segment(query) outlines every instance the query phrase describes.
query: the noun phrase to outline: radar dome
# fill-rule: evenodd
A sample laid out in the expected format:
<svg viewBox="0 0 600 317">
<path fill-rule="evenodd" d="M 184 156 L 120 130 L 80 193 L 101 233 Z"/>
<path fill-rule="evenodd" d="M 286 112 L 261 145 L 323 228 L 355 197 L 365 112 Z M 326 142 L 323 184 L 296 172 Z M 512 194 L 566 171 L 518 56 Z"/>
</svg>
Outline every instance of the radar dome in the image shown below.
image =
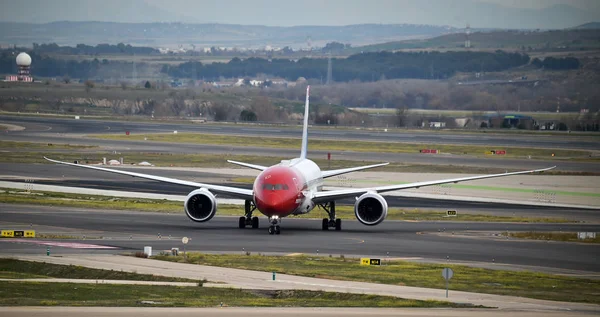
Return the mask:
<svg viewBox="0 0 600 317">
<path fill-rule="evenodd" d="M 19 54 L 18 54 L 16 58 L 16 62 L 18 66 L 30 66 L 32 61 L 30 56 L 27 53 L 23 52 Z"/>
</svg>

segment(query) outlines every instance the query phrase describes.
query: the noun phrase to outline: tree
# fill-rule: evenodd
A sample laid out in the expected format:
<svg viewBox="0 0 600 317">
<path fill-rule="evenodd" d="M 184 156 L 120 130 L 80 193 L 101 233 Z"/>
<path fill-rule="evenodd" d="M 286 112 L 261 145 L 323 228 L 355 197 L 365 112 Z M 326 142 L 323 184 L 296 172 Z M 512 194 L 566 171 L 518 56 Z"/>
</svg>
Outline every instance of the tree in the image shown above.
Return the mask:
<svg viewBox="0 0 600 317">
<path fill-rule="evenodd" d="M 65 84 L 69 84 L 71 80 L 69 76 L 65 75 L 62 80 Z"/>
<path fill-rule="evenodd" d="M 86 92 L 90 93 L 91 89 L 95 87 L 95 83 L 94 82 L 90 80 L 86 80 L 84 83 Z"/>
<path fill-rule="evenodd" d="M 244 109 L 244 110 L 241 111 L 240 116 L 240 120 L 243 121 L 257 121 L 257 117 L 255 113 L 249 110 Z"/>
<path fill-rule="evenodd" d="M 228 104 L 218 102 L 213 104 L 211 108 L 212 112 L 214 112 L 214 120 L 217 121 L 224 121 L 228 119 L 232 109 L 232 106 Z"/>
<path fill-rule="evenodd" d="M 147 80 L 144 86 L 146 89 L 150 89 L 152 86 L 150 82 L 148 81 Z"/>
<path fill-rule="evenodd" d="M 408 109 L 408 108 L 400 106 L 399 106 L 396 111 L 396 123 L 398 127 L 404 127 L 407 125 Z"/>
</svg>

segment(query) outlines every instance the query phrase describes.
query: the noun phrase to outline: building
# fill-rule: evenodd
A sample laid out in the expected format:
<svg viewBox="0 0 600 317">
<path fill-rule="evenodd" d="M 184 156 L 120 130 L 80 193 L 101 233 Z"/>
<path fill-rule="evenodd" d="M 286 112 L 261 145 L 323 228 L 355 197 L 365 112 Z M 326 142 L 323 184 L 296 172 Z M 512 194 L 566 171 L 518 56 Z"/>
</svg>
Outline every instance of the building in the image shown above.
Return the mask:
<svg viewBox="0 0 600 317">
<path fill-rule="evenodd" d="M 23 52 L 18 54 L 16 58 L 16 63 L 18 67 L 18 75 L 10 75 L 6 76 L 5 81 L 12 82 L 33 82 L 33 79 L 30 74 L 30 69 L 32 61 L 31 57 L 27 53 Z"/>
</svg>

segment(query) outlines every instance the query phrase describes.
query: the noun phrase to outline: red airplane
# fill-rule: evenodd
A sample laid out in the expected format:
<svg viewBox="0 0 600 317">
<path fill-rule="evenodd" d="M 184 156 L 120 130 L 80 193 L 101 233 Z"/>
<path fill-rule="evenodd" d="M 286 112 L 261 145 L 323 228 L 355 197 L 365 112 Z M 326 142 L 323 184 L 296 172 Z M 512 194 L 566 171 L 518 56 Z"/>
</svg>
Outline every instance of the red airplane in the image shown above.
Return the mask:
<svg viewBox="0 0 600 317">
<path fill-rule="evenodd" d="M 283 161 L 271 167 L 227 160 L 230 163 L 262 171 L 255 179 L 252 189 L 206 184 L 146 174 L 57 161 L 44 157 L 48 161 L 61 164 L 137 177 L 197 188 L 189 193 L 184 203 L 184 209 L 190 220 L 197 222 L 207 222 L 217 213 L 217 201 L 214 194 L 223 194 L 245 200 L 245 215 L 239 218 L 239 229 L 248 226 L 259 228 L 259 219 L 252 214 L 256 210 L 268 217 L 270 225 L 268 230 L 269 234 L 280 234 L 280 223 L 282 218 L 291 215 L 307 214 L 317 206 L 325 210 L 329 217 L 322 220 L 322 230 L 333 228 L 341 231 L 341 219 L 336 218 L 335 201 L 346 198 L 356 198 L 354 209 L 356 217 L 361 224 L 372 226 L 380 223 L 387 217 L 388 205 L 381 193 L 392 191 L 443 184 L 547 171 L 556 167 L 525 171 L 448 179 L 368 188 L 322 191 L 323 180 L 330 177 L 362 170 L 383 166 L 389 163 L 384 163 L 357 167 L 323 171 L 311 160 L 307 158 L 308 136 L 309 98 L 310 87 L 307 88 L 300 157 Z"/>
</svg>

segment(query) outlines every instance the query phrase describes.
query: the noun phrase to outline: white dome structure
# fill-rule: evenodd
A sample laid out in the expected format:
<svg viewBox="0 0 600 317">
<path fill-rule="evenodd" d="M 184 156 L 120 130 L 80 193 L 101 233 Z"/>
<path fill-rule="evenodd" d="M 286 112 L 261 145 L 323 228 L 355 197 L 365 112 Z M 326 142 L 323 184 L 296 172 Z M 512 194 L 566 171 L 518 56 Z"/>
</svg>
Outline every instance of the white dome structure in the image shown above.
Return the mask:
<svg viewBox="0 0 600 317">
<path fill-rule="evenodd" d="M 30 56 L 27 53 L 23 52 L 19 54 L 18 54 L 16 58 L 16 62 L 18 66 L 30 66 L 32 61 Z"/>
</svg>

